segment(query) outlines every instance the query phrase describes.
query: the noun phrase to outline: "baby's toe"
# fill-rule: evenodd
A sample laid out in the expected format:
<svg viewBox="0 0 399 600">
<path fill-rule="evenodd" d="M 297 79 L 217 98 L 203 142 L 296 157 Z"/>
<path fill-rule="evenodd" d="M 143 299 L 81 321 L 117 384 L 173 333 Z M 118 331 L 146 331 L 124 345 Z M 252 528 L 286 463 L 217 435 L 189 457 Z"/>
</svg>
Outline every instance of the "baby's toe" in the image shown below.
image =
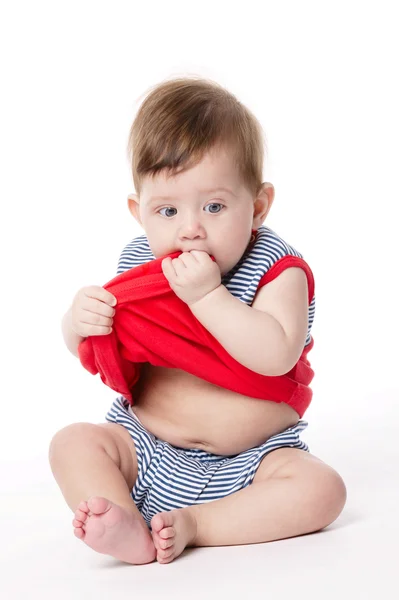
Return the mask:
<svg viewBox="0 0 399 600">
<path fill-rule="evenodd" d="M 154 533 L 157 534 L 165 527 L 162 514 L 160 513 L 159 513 L 152 518 L 151 522 L 151 526 Z"/>
<path fill-rule="evenodd" d="M 110 501 L 103 497 L 94 496 L 89 498 L 87 502 L 88 510 L 95 514 L 102 514 L 109 510 L 112 505 Z"/>
<path fill-rule="evenodd" d="M 157 554 L 157 558 L 158 562 L 166 563 L 172 561 L 174 557 L 174 545 L 173 547 L 163 550 L 158 550 Z"/>
<path fill-rule="evenodd" d="M 87 518 L 88 518 L 88 514 L 79 509 L 77 509 L 75 513 L 75 514 L 74 518 L 82 523 L 86 522 Z"/>
<path fill-rule="evenodd" d="M 85 535 L 85 531 L 81 528 L 83 527 L 76 527 L 74 530 L 74 534 L 77 538 L 82 539 Z"/>
<path fill-rule="evenodd" d="M 168 539 L 175 536 L 175 529 L 172 527 L 166 527 L 159 532 L 159 536 L 163 539 Z"/>
<path fill-rule="evenodd" d="M 174 538 L 170 538 L 166 540 L 162 539 L 159 540 L 159 545 L 160 549 L 165 550 L 172 547 L 173 546 L 175 542 Z"/>
<path fill-rule="evenodd" d="M 89 510 L 87 502 L 83 500 L 83 501 L 80 502 L 77 508 L 77 510 L 79 510 L 87 514 L 89 513 Z"/>
</svg>

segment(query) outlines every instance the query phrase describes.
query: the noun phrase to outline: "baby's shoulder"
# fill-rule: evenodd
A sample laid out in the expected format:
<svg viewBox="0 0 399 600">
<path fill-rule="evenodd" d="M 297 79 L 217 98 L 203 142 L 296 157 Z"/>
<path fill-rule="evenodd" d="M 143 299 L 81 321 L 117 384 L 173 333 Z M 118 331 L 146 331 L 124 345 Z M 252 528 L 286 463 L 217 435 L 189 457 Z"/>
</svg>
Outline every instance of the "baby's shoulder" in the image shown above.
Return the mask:
<svg viewBox="0 0 399 600">
<path fill-rule="evenodd" d="M 117 275 L 129 269 L 147 263 L 155 258 L 149 246 L 147 236 L 142 234 L 129 241 L 124 247 L 118 260 L 117 271 Z"/>
<path fill-rule="evenodd" d="M 299 258 L 303 258 L 302 253 L 297 250 L 294 246 L 289 243 L 275 231 L 269 227 L 263 225 L 258 229 L 258 233 L 256 238 L 256 242 L 253 248 L 253 254 L 261 259 L 266 260 L 269 264 L 273 264 L 285 256 L 294 256 Z"/>
</svg>

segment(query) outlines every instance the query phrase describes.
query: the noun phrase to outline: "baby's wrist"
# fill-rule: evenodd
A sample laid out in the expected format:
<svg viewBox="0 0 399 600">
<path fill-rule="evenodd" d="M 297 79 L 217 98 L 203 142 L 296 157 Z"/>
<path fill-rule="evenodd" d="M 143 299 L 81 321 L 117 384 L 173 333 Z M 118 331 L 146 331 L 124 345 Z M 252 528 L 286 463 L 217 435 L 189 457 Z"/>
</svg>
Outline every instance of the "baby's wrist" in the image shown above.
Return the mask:
<svg viewBox="0 0 399 600">
<path fill-rule="evenodd" d="M 190 304 L 189 305 L 190 309 L 196 309 L 207 304 L 209 302 L 214 302 L 215 300 L 219 295 L 221 290 L 224 286 L 222 284 L 218 284 L 220 285 L 218 286 L 206 294 L 201 298 L 197 300 Z"/>
</svg>

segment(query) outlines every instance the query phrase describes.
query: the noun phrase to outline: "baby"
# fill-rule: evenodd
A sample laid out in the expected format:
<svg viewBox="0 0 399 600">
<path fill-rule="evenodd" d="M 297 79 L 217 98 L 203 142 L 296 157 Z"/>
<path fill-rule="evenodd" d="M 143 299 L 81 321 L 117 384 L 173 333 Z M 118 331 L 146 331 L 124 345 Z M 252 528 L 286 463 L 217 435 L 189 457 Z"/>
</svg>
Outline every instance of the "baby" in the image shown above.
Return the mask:
<svg viewBox="0 0 399 600">
<path fill-rule="evenodd" d="M 346 502 L 346 488 L 338 472 L 311 454 L 299 435 L 308 425 L 302 418 L 312 394 L 303 373 L 312 373 L 306 355 L 314 343 L 310 333 L 314 311 L 313 274 L 301 255 L 264 224 L 274 199 L 274 187 L 262 181 L 263 143 L 261 126 L 251 112 L 226 90 L 214 82 L 198 78 L 179 78 L 156 85 L 141 105 L 131 129 L 129 141 L 136 194 L 128 196 L 128 209 L 146 233 L 129 242 L 122 252 L 117 274 L 163 256 L 162 271 L 173 292 L 188 306 L 193 316 L 237 362 L 251 371 L 271 386 L 262 398 L 241 394 L 179 369 L 142 363 L 131 406 L 123 395 L 115 399 L 104 424 L 74 423 L 57 432 L 50 444 L 49 456 L 52 472 L 73 515 L 74 535 L 98 552 L 132 564 L 169 563 L 188 546 L 217 546 L 259 543 L 306 534 L 325 528 L 339 516 Z M 89 336 L 104 336 L 111 332 L 118 299 L 100 285 L 79 289 L 61 325 L 67 348 L 78 358 L 78 345 Z M 166 256 L 179 251 L 177 259 Z"/>
</svg>

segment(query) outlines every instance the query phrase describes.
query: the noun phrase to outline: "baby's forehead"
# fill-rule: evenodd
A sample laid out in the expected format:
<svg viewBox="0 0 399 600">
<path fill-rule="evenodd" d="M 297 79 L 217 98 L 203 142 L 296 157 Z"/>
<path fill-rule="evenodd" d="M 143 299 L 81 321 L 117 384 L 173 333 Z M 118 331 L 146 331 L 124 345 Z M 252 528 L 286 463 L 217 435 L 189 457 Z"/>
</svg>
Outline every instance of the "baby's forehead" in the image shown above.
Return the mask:
<svg viewBox="0 0 399 600">
<path fill-rule="evenodd" d="M 142 184 L 150 187 L 158 184 L 173 185 L 186 181 L 195 186 L 196 184 L 214 187 L 228 183 L 228 184 L 237 186 L 241 183 L 238 171 L 234 153 L 224 149 L 207 151 L 198 158 L 187 159 L 186 163 L 178 167 L 166 165 L 161 169 L 142 176 Z"/>
<path fill-rule="evenodd" d="M 216 177 L 211 173 L 207 178 L 206 176 L 198 177 L 193 174 L 193 176 L 168 177 L 161 177 L 149 179 L 143 182 L 141 188 L 141 193 L 146 200 L 149 201 L 155 198 L 166 200 L 175 200 L 189 196 L 204 197 L 215 194 L 221 194 L 228 198 L 239 198 L 244 191 L 245 185 L 237 176 L 227 177 Z"/>
</svg>

